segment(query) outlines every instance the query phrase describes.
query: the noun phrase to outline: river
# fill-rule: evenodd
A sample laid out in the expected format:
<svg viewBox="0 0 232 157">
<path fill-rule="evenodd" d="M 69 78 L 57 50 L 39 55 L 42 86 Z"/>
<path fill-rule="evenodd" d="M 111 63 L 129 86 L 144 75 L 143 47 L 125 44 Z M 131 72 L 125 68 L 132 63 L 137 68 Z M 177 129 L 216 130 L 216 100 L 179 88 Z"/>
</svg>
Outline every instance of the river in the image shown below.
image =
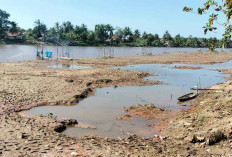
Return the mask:
<svg viewBox="0 0 232 157">
<path fill-rule="evenodd" d="M 72 58 L 94 58 L 98 57 L 103 56 L 104 53 L 109 54 L 107 53 L 112 53 L 112 56 L 117 57 L 129 56 L 133 56 L 147 54 L 153 54 L 172 53 L 187 52 L 185 53 L 194 52 L 199 52 L 208 51 L 208 49 L 206 48 L 161 48 L 163 47 L 157 48 L 158 47 L 153 48 L 131 47 L 114 47 L 110 48 L 90 47 L 66 46 L 62 47 L 58 46 L 45 46 L 44 48 L 44 52 L 49 51 L 53 52 L 53 58 L 51 59 L 57 59 L 57 58 L 65 56 L 65 52 L 69 52 L 69 57 Z M 42 50 L 39 47 L 30 45 L 2 45 L 4 46 L 0 46 L 0 62 L 22 61 L 25 60 L 33 60 L 37 59 L 37 50 Z M 232 49 L 224 49 L 223 51 L 232 51 Z M 221 49 L 216 49 L 217 51 L 221 51 L 223 50 Z"/>
</svg>

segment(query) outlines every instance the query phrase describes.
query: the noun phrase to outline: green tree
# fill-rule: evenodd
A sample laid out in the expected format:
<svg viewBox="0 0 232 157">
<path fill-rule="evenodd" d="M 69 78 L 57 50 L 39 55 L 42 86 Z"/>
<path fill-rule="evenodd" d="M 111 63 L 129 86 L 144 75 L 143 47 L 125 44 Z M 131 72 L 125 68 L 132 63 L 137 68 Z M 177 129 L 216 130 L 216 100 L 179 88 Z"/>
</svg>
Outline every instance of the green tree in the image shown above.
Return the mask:
<svg viewBox="0 0 232 157">
<path fill-rule="evenodd" d="M 125 42 L 133 42 L 133 34 L 131 30 L 131 28 L 127 27 L 126 26 L 123 30 L 123 38 Z"/>
<path fill-rule="evenodd" d="M 142 38 L 145 39 L 147 39 L 148 36 L 146 32 L 143 32 Z"/>
<path fill-rule="evenodd" d="M 64 32 L 65 33 L 69 33 L 73 31 L 74 31 L 74 29 L 72 23 L 69 21 L 65 22 L 63 22 L 62 26 L 61 26 Z"/>
<path fill-rule="evenodd" d="M 170 47 L 172 44 L 172 37 L 167 30 L 163 36 L 163 44 L 168 47 Z"/>
<path fill-rule="evenodd" d="M 40 39 L 45 40 L 47 33 L 47 26 L 40 21 L 41 20 L 36 20 L 35 22 L 35 26 L 33 30 L 33 34 L 36 39 Z"/>
<path fill-rule="evenodd" d="M 97 24 L 99 25 L 95 25 L 95 30 L 96 36 L 99 42 L 101 43 L 105 43 L 107 39 L 109 39 L 111 32 L 111 31 L 108 27 L 110 26 L 102 24 Z"/>
<path fill-rule="evenodd" d="M 183 47 L 183 42 L 181 37 L 179 33 L 178 35 L 176 35 L 173 39 L 173 46 L 176 47 Z"/>
<path fill-rule="evenodd" d="M 134 32 L 133 38 L 134 37 L 136 39 L 140 38 L 141 35 L 139 30 L 137 28 Z"/>
<path fill-rule="evenodd" d="M 230 42 L 232 30 L 231 18 L 232 16 L 232 0 L 224 0 L 220 1 L 216 0 L 206 0 L 206 2 L 203 7 L 201 7 L 197 9 L 197 13 L 200 15 L 207 14 L 208 12 L 209 16 L 208 21 L 204 27 L 203 26 L 205 35 L 208 31 L 213 31 L 217 30 L 216 24 L 220 23 L 218 20 L 219 13 L 223 13 L 221 14 L 224 15 L 224 19 L 222 18 L 224 22 L 221 24 L 220 25 L 225 28 L 225 32 L 223 35 L 222 43 L 223 41 L 222 47 L 224 47 Z M 184 6 L 183 11 L 189 12 L 193 12 L 193 8 L 185 7 Z"/>
<path fill-rule="evenodd" d="M 115 36 L 116 34 L 119 39 L 121 43 L 122 41 L 123 36 L 123 32 L 122 28 L 118 27 L 116 27 L 116 29 Z"/>
<path fill-rule="evenodd" d="M 155 39 L 154 35 L 150 34 L 148 34 L 147 38 L 147 42 L 148 46 L 152 46 L 152 42 L 153 43 Z"/>
<path fill-rule="evenodd" d="M 10 26 L 9 31 L 11 33 L 18 33 L 19 31 L 19 30 L 16 23 L 14 22 L 10 22 Z"/>
<path fill-rule="evenodd" d="M 95 32 L 91 31 L 88 33 L 88 42 L 92 44 L 95 44 L 96 38 Z"/>
<path fill-rule="evenodd" d="M 10 21 L 8 19 L 10 16 L 11 15 L 6 12 L 0 9 L 0 39 L 3 39 L 7 32 L 9 28 Z"/>
<path fill-rule="evenodd" d="M 154 40 L 153 45 L 156 47 L 160 47 L 161 45 L 160 38 L 158 34 L 155 34 L 154 36 Z"/>
</svg>

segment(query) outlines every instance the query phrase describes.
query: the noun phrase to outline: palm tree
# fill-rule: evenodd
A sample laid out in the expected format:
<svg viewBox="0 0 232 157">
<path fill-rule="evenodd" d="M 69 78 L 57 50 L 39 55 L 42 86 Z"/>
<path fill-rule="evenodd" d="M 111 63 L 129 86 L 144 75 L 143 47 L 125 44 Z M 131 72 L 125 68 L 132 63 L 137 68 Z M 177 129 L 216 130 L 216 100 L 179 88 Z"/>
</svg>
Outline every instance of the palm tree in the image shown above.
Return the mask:
<svg viewBox="0 0 232 157">
<path fill-rule="evenodd" d="M 163 36 L 164 45 L 168 46 L 169 48 L 171 45 L 172 37 L 167 30 Z"/>
<path fill-rule="evenodd" d="M 140 34 L 141 35 L 139 30 L 137 28 L 134 33 L 134 38 L 136 39 L 140 38 Z"/>
<path fill-rule="evenodd" d="M 47 36 L 47 26 L 40 21 L 41 20 L 37 20 L 36 22 L 35 20 L 35 26 L 33 30 L 33 34 L 35 34 L 36 38 L 41 38 L 42 37 L 44 41 L 45 39 L 46 34 Z"/>
</svg>

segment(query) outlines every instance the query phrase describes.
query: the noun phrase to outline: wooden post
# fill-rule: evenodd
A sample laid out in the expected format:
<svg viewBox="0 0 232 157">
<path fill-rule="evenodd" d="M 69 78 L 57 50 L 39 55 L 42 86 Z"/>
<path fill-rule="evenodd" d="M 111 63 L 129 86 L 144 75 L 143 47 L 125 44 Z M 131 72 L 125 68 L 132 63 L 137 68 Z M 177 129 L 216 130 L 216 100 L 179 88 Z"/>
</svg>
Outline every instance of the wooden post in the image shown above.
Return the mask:
<svg viewBox="0 0 232 157">
<path fill-rule="evenodd" d="M 57 47 L 57 61 L 58 59 L 58 45 Z"/>
</svg>

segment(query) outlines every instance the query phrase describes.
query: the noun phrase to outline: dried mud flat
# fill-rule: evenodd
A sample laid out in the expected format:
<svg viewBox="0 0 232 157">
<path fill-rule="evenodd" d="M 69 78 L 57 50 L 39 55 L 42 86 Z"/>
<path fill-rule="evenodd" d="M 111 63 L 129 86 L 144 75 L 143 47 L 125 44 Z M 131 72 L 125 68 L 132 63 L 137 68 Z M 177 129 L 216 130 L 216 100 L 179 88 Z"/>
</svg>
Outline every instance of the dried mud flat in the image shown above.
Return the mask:
<svg viewBox="0 0 232 157">
<path fill-rule="evenodd" d="M 232 151 L 232 119 L 231 115 L 232 107 L 232 79 L 222 84 L 211 87 L 217 89 L 224 89 L 219 91 L 215 90 L 204 92 L 191 104 L 191 108 L 180 112 L 174 116 L 167 116 L 167 122 L 165 128 L 159 127 L 164 134 L 153 138 L 144 138 L 132 135 L 124 139 L 116 139 L 101 138 L 94 136 L 88 136 L 81 138 L 70 138 L 59 132 L 66 126 L 58 121 L 42 116 L 27 116 L 18 112 L 37 106 L 42 105 L 71 104 L 76 103 L 81 100 L 94 93 L 96 88 L 112 86 L 121 86 L 130 85 L 139 86 L 160 84 L 160 82 L 149 81 L 142 78 L 153 74 L 140 72 L 136 72 L 108 69 L 108 67 L 133 64 L 170 63 L 191 63 L 208 64 L 224 62 L 232 59 L 232 54 L 228 53 L 209 54 L 205 53 L 191 54 L 180 53 L 178 54 L 169 54 L 150 56 L 103 59 L 84 59 L 69 61 L 62 61 L 60 63 L 90 65 L 97 68 L 81 70 L 59 69 L 45 68 L 45 65 L 54 63 L 41 61 L 9 63 L 0 63 L 0 70 L 0 156 L 213 156 L 229 156 Z M 144 115 L 152 117 L 152 109 Z M 158 110 L 154 108 L 154 112 L 158 112 L 162 115 L 163 110 Z M 226 70 L 225 73 L 232 74 L 232 70 Z"/>
</svg>

